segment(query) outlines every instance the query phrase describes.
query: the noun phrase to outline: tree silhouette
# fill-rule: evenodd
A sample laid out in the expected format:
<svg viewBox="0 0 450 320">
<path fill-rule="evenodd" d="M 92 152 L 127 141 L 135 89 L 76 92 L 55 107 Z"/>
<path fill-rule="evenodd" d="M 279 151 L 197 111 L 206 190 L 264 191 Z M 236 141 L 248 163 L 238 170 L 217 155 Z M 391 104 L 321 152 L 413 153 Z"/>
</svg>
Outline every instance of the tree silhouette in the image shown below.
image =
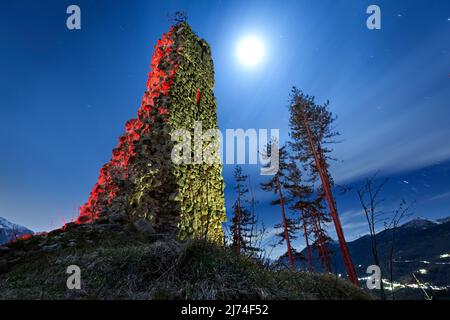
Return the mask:
<svg viewBox="0 0 450 320">
<path fill-rule="evenodd" d="M 312 228 L 312 232 L 314 236 L 314 241 L 312 246 L 314 250 L 318 251 L 319 258 L 323 267 L 326 272 L 331 272 L 330 258 L 331 252 L 329 248 L 329 245 L 332 240 L 329 236 L 325 228 L 326 225 L 332 221 L 329 216 L 325 211 L 323 191 L 320 188 L 317 192 L 317 196 L 310 207 L 309 206 L 310 212 L 311 222 Z"/>
<path fill-rule="evenodd" d="M 264 191 L 273 191 L 277 195 L 276 199 L 272 201 L 272 205 L 280 205 L 282 218 L 282 224 L 275 225 L 275 228 L 283 227 L 283 231 L 277 235 L 283 238 L 279 243 L 286 242 L 287 254 L 289 261 L 290 269 L 294 270 L 294 258 L 291 244 L 291 240 L 294 235 L 293 233 L 295 229 L 293 221 L 287 217 L 285 207 L 286 203 L 286 199 L 283 193 L 285 181 L 285 172 L 287 168 L 288 153 L 285 146 L 281 148 L 279 148 L 279 168 L 278 172 L 274 174 L 271 180 L 266 183 L 262 183 L 261 186 Z M 272 149 L 274 146 L 278 148 L 278 141 L 273 141 L 266 146 L 266 155 L 271 155 Z"/>
<path fill-rule="evenodd" d="M 232 242 L 231 246 L 237 254 L 246 253 L 251 256 L 258 249 L 253 246 L 253 239 L 255 236 L 255 230 L 254 226 L 256 223 L 253 206 L 251 211 L 246 206 L 249 202 L 247 197 L 249 190 L 247 186 L 248 176 L 243 174 L 241 166 L 236 166 L 234 173 L 235 185 L 234 189 L 236 193 L 236 200 L 233 206 L 233 216 L 231 223 L 230 230 L 232 234 Z M 255 201 L 253 197 L 251 201 Z"/>
<path fill-rule="evenodd" d="M 376 225 L 382 220 L 385 213 L 378 208 L 385 199 L 380 198 L 380 194 L 387 180 L 385 178 L 381 183 L 376 183 L 377 173 L 370 178 L 367 178 L 363 186 L 357 189 L 358 197 L 363 208 L 365 217 L 368 224 L 371 241 L 371 248 L 374 264 L 381 268 L 381 264 L 378 251 L 378 247 L 376 233 Z M 386 298 L 384 288 L 384 284 L 382 280 L 380 280 L 380 298 L 384 301 Z"/>
<path fill-rule="evenodd" d="M 313 217 L 311 214 L 312 206 L 310 199 L 313 192 L 312 188 L 304 184 L 302 180 L 302 173 L 294 160 L 287 164 L 286 186 L 290 199 L 290 204 L 289 209 L 299 214 L 299 226 L 302 230 L 303 235 L 305 239 L 308 263 L 308 270 L 313 273 L 313 268 L 311 250 L 309 239 L 310 232 L 310 226 L 313 222 L 311 221 Z"/>
<path fill-rule="evenodd" d="M 329 155 L 332 150 L 325 146 L 333 142 L 338 133 L 333 130 L 332 124 L 335 119 L 328 109 L 329 102 L 328 101 L 323 105 L 316 104 L 314 97 L 305 94 L 294 87 L 291 93 L 290 116 L 290 134 L 293 140 L 290 145 L 294 153 L 293 158 L 303 163 L 305 169 L 310 172 L 312 181 L 320 179 L 324 196 L 329 208 L 331 216 L 335 226 L 338 239 L 348 277 L 353 284 L 358 285 L 358 280 L 354 266 L 348 249 L 332 192 L 333 181 L 329 173 L 328 159 L 332 159 Z"/>
</svg>

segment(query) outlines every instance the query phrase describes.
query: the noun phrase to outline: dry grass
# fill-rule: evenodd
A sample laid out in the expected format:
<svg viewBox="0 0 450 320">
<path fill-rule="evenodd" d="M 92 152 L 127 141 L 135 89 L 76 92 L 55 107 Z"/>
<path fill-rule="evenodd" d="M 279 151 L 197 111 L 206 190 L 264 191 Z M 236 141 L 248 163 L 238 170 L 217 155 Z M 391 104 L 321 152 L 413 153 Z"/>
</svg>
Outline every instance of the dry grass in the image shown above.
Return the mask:
<svg viewBox="0 0 450 320">
<path fill-rule="evenodd" d="M 229 250 L 200 241 L 186 242 L 182 243 L 171 240 L 149 240 L 133 236 L 133 232 L 119 236 L 90 237 L 97 240 L 80 244 L 80 238 L 75 234 L 69 235 L 78 239 L 78 245 L 74 247 L 64 247 L 58 252 L 35 255 L 32 259 L 24 259 L 11 268 L 0 273 L 0 299 L 371 299 L 368 295 L 354 286 L 331 275 L 323 275 L 300 272 L 293 273 L 287 270 L 275 271 L 245 257 L 238 257 Z M 81 268 L 82 290 L 67 290 L 66 285 L 67 276 L 66 268 L 73 263 Z"/>
</svg>

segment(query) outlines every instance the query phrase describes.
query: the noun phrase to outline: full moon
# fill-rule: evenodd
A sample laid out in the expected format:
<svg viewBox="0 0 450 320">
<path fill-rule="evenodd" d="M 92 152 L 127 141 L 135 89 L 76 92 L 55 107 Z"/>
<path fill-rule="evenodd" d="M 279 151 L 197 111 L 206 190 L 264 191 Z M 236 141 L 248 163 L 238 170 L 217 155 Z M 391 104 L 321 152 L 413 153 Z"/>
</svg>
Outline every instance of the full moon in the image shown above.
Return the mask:
<svg viewBox="0 0 450 320">
<path fill-rule="evenodd" d="M 250 66 L 255 66 L 261 63 L 264 56 L 264 46 L 262 42 L 259 38 L 253 36 L 249 36 L 242 39 L 239 43 L 237 49 L 237 54 L 240 61 L 243 65 Z"/>
</svg>

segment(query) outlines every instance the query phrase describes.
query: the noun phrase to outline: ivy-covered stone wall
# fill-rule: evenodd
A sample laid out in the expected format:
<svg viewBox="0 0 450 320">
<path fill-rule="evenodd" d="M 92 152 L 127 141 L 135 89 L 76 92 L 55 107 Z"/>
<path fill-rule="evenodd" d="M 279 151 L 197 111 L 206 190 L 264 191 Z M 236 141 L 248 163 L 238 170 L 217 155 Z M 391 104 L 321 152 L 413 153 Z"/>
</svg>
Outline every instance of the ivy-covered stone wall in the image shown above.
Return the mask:
<svg viewBox="0 0 450 320">
<path fill-rule="evenodd" d="M 216 101 L 213 93 L 214 83 L 214 70 L 210 47 L 204 40 L 198 38 L 187 23 L 179 23 L 171 28 L 158 42 L 154 52 L 146 90 L 136 118 L 128 121 L 124 135 L 120 137 L 118 145 L 113 151 L 113 158 L 100 170 L 100 176 L 86 204 L 81 207 L 77 223 L 85 223 L 93 221 L 104 215 L 119 213 L 125 213 L 132 217 L 145 217 L 161 232 L 177 234 L 181 239 L 190 238 L 206 238 L 214 242 L 223 242 L 222 223 L 226 220 L 224 204 L 222 167 L 217 154 L 213 157 L 215 161 L 175 164 L 171 158 L 174 145 L 178 141 L 172 141 L 171 136 L 175 129 L 187 129 L 191 134 L 193 144 L 195 126 L 201 123 L 203 132 L 209 129 L 218 129 Z M 205 153 L 207 147 L 218 140 L 213 136 L 209 143 L 192 145 L 192 161 L 195 153 L 200 147 Z"/>
</svg>

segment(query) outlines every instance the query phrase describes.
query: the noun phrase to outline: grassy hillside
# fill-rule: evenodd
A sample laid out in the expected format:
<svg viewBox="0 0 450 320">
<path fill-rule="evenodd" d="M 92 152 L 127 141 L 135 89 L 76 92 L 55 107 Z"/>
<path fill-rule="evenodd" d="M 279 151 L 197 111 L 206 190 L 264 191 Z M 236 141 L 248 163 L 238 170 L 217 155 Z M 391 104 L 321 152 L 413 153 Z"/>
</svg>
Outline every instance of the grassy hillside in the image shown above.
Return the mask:
<svg viewBox="0 0 450 320">
<path fill-rule="evenodd" d="M 275 271 L 257 261 L 237 256 L 228 249 L 216 246 L 200 241 L 178 242 L 150 232 L 144 229 L 138 230 L 134 224 L 107 223 L 98 225 L 69 226 L 68 230 L 59 230 L 45 236 L 36 236 L 28 240 L 19 241 L 2 248 L 0 252 L 0 299 L 370 299 L 369 295 L 348 283 L 331 275 L 312 274 L 303 272 Z M 70 265 L 78 265 L 81 269 L 81 290 L 67 290 L 66 285 L 67 275 L 66 268 Z"/>
</svg>

